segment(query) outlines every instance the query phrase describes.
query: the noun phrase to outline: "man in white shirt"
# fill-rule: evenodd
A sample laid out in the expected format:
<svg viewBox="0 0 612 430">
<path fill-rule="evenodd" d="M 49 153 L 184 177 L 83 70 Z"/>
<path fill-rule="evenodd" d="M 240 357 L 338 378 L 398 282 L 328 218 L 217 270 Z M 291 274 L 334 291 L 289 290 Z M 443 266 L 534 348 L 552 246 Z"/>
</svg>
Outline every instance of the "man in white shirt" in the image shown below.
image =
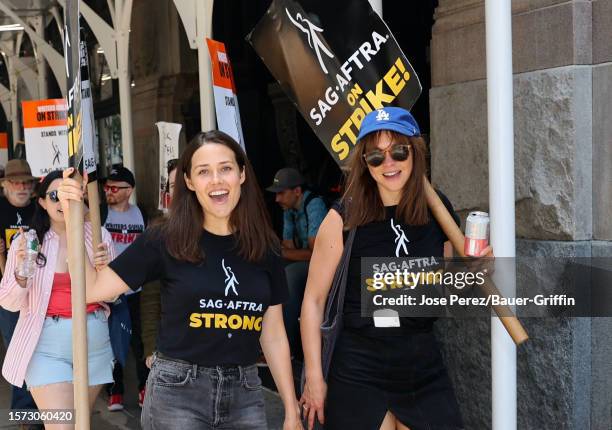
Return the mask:
<svg viewBox="0 0 612 430">
<path fill-rule="evenodd" d="M 118 167 L 112 169 L 105 183 L 104 188 L 108 209 L 102 208 L 101 215 L 104 227 L 111 233 L 115 250 L 117 256 L 123 252 L 144 230 L 146 226 L 146 218 L 138 207 L 128 202 L 135 186 L 135 180 L 131 171 L 124 167 Z M 125 293 L 130 311 L 132 329 L 131 344 L 132 351 L 136 359 L 136 365 L 139 395 L 138 402 L 141 407 L 144 400 L 145 385 L 148 374 L 148 369 L 145 364 L 144 351 L 141 333 L 140 290 Z M 108 410 L 113 411 L 122 410 L 124 389 L 123 378 L 123 370 L 120 364 L 116 362 L 113 374 L 115 382 L 110 389 Z"/>
</svg>

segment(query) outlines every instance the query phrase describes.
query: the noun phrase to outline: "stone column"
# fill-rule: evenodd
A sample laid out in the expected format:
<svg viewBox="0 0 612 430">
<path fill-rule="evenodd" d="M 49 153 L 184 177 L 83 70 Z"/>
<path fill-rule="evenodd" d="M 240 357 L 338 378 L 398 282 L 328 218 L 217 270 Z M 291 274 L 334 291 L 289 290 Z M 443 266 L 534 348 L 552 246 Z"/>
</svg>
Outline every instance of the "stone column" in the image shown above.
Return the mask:
<svg viewBox="0 0 612 430">
<path fill-rule="evenodd" d="M 612 1 L 518 0 L 513 2 L 513 37 L 517 256 L 612 256 L 612 108 L 612 50 L 609 36 L 612 25 Z M 440 0 L 435 16 L 432 39 L 432 88 L 430 92 L 432 180 L 451 200 L 464 220 L 469 210 L 488 210 L 488 182 L 484 0 Z M 518 349 L 518 429 L 589 429 L 612 428 L 610 413 L 612 381 L 608 347 L 603 346 L 610 333 L 610 319 L 576 318 L 572 319 L 524 320 L 532 339 Z M 485 320 L 443 321 L 439 325 L 445 353 L 459 398 L 467 428 L 490 428 L 490 358 L 489 323 Z M 521 282 L 518 278 L 517 287 L 520 295 Z"/>
<path fill-rule="evenodd" d="M 610 43 L 610 35 L 612 31 L 612 0 L 597 0 L 592 2 L 592 60 L 593 64 L 592 75 L 593 113 L 593 179 L 592 183 L 593 193 L 593 232 L 592 253 L 593 257 L 612 257 L 612 120 L 612 43 Z M 591 389 L 593 393 L 591 423 L 593 429 L 612 428 L 612 343 L 609 338 L 612 331 L 612 318 L 597 318 L 592 320 L 592 358 L 593 378 Z"/>
<path fill-rule="evenodd" d="M 131 30 L 130 64 L 134 85 L 131 89 L 133 118 L 134 155 L 137 164 L 136 177 L 138 192 L 138 202 L 150 213 L 154 213 L 158 205 L 159 151 L 158 135 L 154 124 L 158 121 L 185 123 L 182 106 L 198 92 L 197 79 L 197 65 L 192 67 L 194 53 L 188 48 L 186 36 L 181 34 L 184 30 L 180 24 L 177 12 L 172 0 L 158 0 L 154 2 L 135 0 L 133 8 Z M 184 147 L 187 134 L 187 124 L 183 124 L 179 145 L 180 149 Z"/>
</svg>

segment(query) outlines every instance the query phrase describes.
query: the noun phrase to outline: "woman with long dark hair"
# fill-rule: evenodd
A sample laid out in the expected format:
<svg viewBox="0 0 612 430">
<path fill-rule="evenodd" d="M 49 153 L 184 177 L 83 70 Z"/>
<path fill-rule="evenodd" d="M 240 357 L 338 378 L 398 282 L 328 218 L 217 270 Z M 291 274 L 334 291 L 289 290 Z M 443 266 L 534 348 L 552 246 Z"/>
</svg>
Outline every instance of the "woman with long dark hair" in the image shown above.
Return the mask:
<svg viewBox="0 0 612 430">
<path fill-rule="evenodd" d="M 73 397 L 71 280 L 68 272 L 66 223 L 58 197 L 58 188 L 62 180 L 62 172 L 51 172 L 38 185 L 35 211 L 29 227 L 35 230 L 41 247 L 37 256 L 35 272 L 31 278 L 20 277 L 18 270 L 25 257 L 25 234 L 19 234 L 9 252 L 6 273 L 0 284 L 0 306 L 12 311 L 20 311 L 19 319 L 3 364 L 2 375 L 13 385 L 22 386 L 25 381 L 39 409 L 74 409 Z M 112 373 L 113 359 L 107 319 L 109 307 L 101 300 L 87 305 L 89 392 L 89 402 L 93 404 L 103 384 L 113 382 Z M 85 242 L 90 264 L 100 270 L 114 257 L 110 234 L 104 228 L 102 234 L 103 242 L 96 253 L 93 249 L 90 222 L 85 222 Z M 74 426 L 57 424 L 54 428 L 67 429 Z"/>
<path fill-rule="evenodd" d="M 107 268 L 97 273 L 88 266 L 87 301 L 92 302 L 109 298 L 156 279 L 161 281 L 161 316 L 157 349 L 147 384 L 142 420 L 144 429 L 267 429 L 262 388 L 256 365 L 260 343 L 285 407 L 284 430 L 301 428 L 294 390 L 288 343 L 284 329 L 281 305 L 288 293 L 277 239 L 271 227 L 261 193 L 252 168 L 243 149 L 229 136 L 217 130 L 198 134 L 183 151 L 178 164 L 175 189 L 168 218 L 144 233 Z M 82 198 L 81 184 L 66 178 L 59 193 L 65 208 L 69 200 Z"/>
<path fill-rule="evenodd" d="M 440 257 L 453 255 L 450 243 L 428 208 L 424 188 L 426 169 L 426 147 L 416 122 L 408 111 L 395 107 L 386 107 L 369 114 L 364 118 L 350 164 L 345 193 L 340 204 L 334 206 L 321 225 L 313 253 L 302 307 L 301 322 L 306 380 L 301 402 L 311 428 L 316 417 L 329 430 L 349 429 L 354 430 L 460 429 L 462 425 L 457 403 L 432 330 L 434 318 L 380 317 L 361 317 L 361 301 L 368 291 L 361 279 L 361 257 L 386 257 L 416 259 L 424 261 L 423 257 Z M 334 274 L 343 253 L 343 237 L 354 228 L 355 234 L 350 256 L 343 314 L 343 327 L 336 344 L 327 381 L 322 376 L 320 327 L 326 302 Z M 459 221 L 448 199 L 438 192 L 449 212 Z"/>
</svg>

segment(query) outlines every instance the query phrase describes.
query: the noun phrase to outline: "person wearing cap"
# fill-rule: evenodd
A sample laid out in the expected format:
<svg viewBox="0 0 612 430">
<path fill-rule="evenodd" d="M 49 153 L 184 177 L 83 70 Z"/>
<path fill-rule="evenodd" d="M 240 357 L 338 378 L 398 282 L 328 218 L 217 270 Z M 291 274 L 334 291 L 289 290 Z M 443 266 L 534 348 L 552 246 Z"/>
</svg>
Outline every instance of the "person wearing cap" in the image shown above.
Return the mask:
<svg viewBox="0 0 612 430">
<path fill-rule="evenodd" d="M 0 178 L 0 184 L 3 188 L 4 198 L 0 198 L 0 270 L 4 276 L 7 253 L 13 238 L 19 232 L 19 228 L 28 229 L 35 209 L 32 194 L 35 179 L 32 175 L 30 167 L 26 160 L 18 159 L 12 159 L 6 164 L 4 177 Z M 12 312 L 0 307 L 0 329 L 6 348 L 10 344 L 19 316 L 19 312 Z M 37 408 L 30 393 L 24 388 L 13 386 L 12 391 L 11 408 Z"/>
<path fill-rule="evenodd" d="M 112 169 L 104 184 L 104 190 L 108 209 L 101 207 L 101 217 L 103 225 L 111 234 L 116 255 L 123 253 L 146 228 L 146 218 L 138 206 L 129 202 L 135 186 L 135 178 L 131 171 L 125 167 L 119 166 Z M 129 308 L 132 329 L 131 342 L 131 347 L 136 359 L 136 366 L 139 396 L 138 402 L 141 407 L 143 405 L 146 381 L 148 374 L 148 369 L 145 364 L 144 349 L 141 333 L 141 289 L 125 292 Z M 113 411 L 123 410 L 124 379 L 122 366 L 117 362 L 113 374 L 114 383 L 109 387 L 109 401 L 108 410 Z"/>
<path fill-rule="evenodd" d="M 361 262 L 363 257 L 388 257 L 423 263 L 419 270 L 437 272 L 443 256 L 452 256 L 450 242 L 428 208 L 424 188 L 426 169 L 426 146 L 416 121 L 408 111 L 397 107 L 385 107 L 369 113 L 364 119 L 349 164 L 350 173 L 346 179 L 345 192 L 340 202 L 332 207 L 321 226 L 314 249 L 301 314 L 301 325 L 306 377 L 301 403 L 310 425 L 317 419 L 328 429 L 378 430 L 434 428 L 459 429 L 463 427 L 453 389 L 432 330 L 435 318 L 400 317 L 393 309 L 385 309 L 384 317 L 374 312 L 367 316 L 361 315 L 362 293 L 366 304 L 373 302 L 374 295 L 382 292 L 361 284 Z M 355 231 L 349 262 L 341 329 L 333 351 L 327 380 L 323 377 L 320 328 L 328 294 L 344 248 L 343 233 Z M 437 193 L 458 225 L 459 220 L 450 202 L 441 192 Z M 482 252 L 488 255 L 493 250 L 489 247 Z M 391 288 L 387 294 L 400 291 Z"/>
<path fill-rule="evenodd" d="M 279 170 L 276 174 L 271 185 L 266 190 L 276 194 L 276 201 L 283 210 L 282 256 L 288 263 L 285 267 L 289 289 L 289 300 L 283 307 L 284 320 L 293 355 L 299 355 L 301 351 L 299 339 L 299 325 L 298 321 L 311 256 L 315 240 L 319 227 L 327 212 L 327 207 L 322 198 L 309 190 L 305 189 L 305 181 L 302 175 L 297 169 L 287 167 Z"/>
</svg>

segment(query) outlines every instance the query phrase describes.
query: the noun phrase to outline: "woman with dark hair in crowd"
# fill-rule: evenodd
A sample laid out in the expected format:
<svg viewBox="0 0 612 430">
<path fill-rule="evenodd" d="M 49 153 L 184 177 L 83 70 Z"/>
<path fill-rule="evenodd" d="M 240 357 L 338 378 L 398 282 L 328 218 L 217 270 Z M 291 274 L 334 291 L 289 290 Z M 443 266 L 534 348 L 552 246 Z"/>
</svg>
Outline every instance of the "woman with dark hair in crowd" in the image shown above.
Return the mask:
<svg viewBox="0 0 612 430">
<path fill-rule="evenodd" d="M 354 430 L 458 429 L 463 427 L 458 406 L 432 330 L 434 318 L 361 317 L 362 286 L 361 281 L 361 257 L 417 258 L 451 256 L 453 251 L 446 236 L 428 209 L 424 188 L 426 169 L 426 146 L 415 120 L 407 110 L 394 107 L 386 107 L 369 114 L 364 118 L 350 164 L 345 193 L 340 204 L 334 206 L 321 225 L 314 249 L 302 308 L 301 325 L 305 362 L 306 382 L 301 402 L 311 428 L 316 417 L 328 430 L 349 429 Z M 349 264 L 343 316 L 344 325 L 336 344 L 327 381 L 322 376 L 320 327 L 329 290 L 344 247 L 343 243 L 348 231 L 356 228 Z M 439 193 L 445 205 L 458 223 L 458 218 L 447 198 Z"/>
<path fill-rule="evenodd" d="M 243 150 L 230 136 L 218 131 L 199 133 L 182 153 L 177 170 L 175 189 L 168 218 L 145 232 L 107 268 L 97 273 L 88 266 L 87 302 L 107 299 L 156 279 L 161 280 L 161 316 L 157 349 L 147 384 L 142 417 L 143 428 L 184 429 L 226 428 L 231 429 L 266 429 L 264 398 L 255 363 L 258 357 L 260 343 L 285 407 L 284 430 L 301 428 L 294 388 L 288 343 L 283 323 L 281 305 L 288 293 L 277 239 L 271 227 L 262 196 L 252 168 Z M 82 199 L 81 184 L 67 177 L 61 187 L 60 197 L 65 208 L 69 199 Z"/>
<path fill-rule="evenodd" d="M 20 233 L 9 250 L 6 274 L 0 284 L 0 306 L 12 311 L 20 311 L 19 319 L 3 364 L 2 375 L 13 385 L 22 386 L 25 380 L 39 409 L 74 409 L 73 397 L 71 280 L 68 272 L 66 223 L 58 197 L 58 188 L 62 180 L 62 172 L 52 172 L 47 175 L 38 186 L 35 211 L 29 227 L 36 231 L 41 246 L 37 257 L 35 272 L 31 278 L 20 277 L 18 270 L 25 258 L 25 235 Z M 101 299 L 87 306 L 89 393 L 90 406 L 94 403 L 101 388 L 104 384 L 113 382 L 112 373 L 113 354 L 111 347 L 107 318 L 110 308 Z M 90 264 L 97 269 L 104 267 L 113 257 L 113 250 L 110 234 L 103 229 L 102 234 L 103 242 L 95 253 L 92 244 L 91 223 L 85 222 L 85 244 Z M 74 426 L 58 424 L 55 428 L 68 429 Z"/>
<path fill-rule="evenodd" d="M 174 193 L 175 186 L 176 182 L 176 176 L 178 163 L 179 159 L 170 159 L 167 164 L 167 172 L 168 176 L 167 187 L 166 187 L 171 200 Z"/>
</svg>

